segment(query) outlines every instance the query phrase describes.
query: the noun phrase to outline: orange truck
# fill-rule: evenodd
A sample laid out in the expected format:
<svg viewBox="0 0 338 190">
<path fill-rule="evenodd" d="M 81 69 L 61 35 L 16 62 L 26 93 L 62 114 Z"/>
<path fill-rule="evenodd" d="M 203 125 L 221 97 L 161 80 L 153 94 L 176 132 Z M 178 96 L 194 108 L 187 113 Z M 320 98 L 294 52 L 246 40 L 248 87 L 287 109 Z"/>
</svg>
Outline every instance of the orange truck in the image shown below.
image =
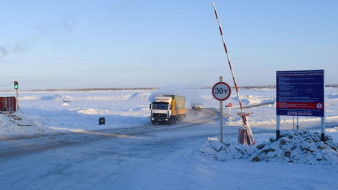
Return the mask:
<svg viewBox="0 0 338 190">
<path fill-rule="evenodd" d="M 185 97 L 183 96 L 171 95 L 160 95 L 162 96 L 157 96 L 155 97 L 155 101 L 150 104 L 151 116 L 151 120 L 152 124 L 160 123 L 171 124 L 181 120 L 185 118 L 186 116 L 185 101 Z"/>
</svg>

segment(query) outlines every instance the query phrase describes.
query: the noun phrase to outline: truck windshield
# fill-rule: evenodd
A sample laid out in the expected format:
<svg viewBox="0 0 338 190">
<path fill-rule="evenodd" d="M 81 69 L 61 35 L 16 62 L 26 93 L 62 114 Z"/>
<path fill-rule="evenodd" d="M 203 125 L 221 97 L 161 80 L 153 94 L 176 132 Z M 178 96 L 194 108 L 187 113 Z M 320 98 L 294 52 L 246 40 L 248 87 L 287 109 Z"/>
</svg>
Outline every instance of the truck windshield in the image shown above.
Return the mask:
<svg viewBox="0 0 338 190">
<path fill-rule="evenodd" d="M 168 103 L 153 103 L 152 105 L 152 109 L 163 110 L 168 110 Z"/>
</svg>

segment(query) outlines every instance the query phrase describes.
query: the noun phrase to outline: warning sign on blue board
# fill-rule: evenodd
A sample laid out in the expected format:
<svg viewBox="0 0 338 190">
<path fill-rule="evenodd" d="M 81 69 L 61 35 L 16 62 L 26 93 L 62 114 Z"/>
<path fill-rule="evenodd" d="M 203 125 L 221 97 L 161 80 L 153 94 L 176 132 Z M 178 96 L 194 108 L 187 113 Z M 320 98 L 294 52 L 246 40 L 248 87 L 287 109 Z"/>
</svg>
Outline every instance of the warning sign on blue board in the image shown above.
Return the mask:
<svg viewBox="0 0 338 190">
<path fill-rule="evenodd" d="M 277 89 L 276 90 L 277 97 L 276 104 L 276 109 L 277 115 L 302 116 L 313 116 L 324 117 L 324 70 L 303 70 L 301 71 L 277 71 L 276 76 Z"/>
</svg>

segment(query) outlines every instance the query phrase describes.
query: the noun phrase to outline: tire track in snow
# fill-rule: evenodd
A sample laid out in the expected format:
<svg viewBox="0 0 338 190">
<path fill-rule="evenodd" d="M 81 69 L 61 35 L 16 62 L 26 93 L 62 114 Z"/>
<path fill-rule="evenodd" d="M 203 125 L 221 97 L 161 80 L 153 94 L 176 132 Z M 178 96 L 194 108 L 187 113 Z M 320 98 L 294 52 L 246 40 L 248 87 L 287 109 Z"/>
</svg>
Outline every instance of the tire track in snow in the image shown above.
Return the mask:
<svg viewBox="0 0 338 190">
<path fill-rule="evenodd" d="M 178 128 L 192 127 L 196 125 L 201 124 L 215 120 L 217 120 L 215 111 L 211 109 L 204 109 L 199 111 L 191 110 L 187 113 L 187 119 L 174 125 L 156 125 L 148 124 L 124 128 L 112 129 L 108 129 L 92 131 L 78 130 L 73 130 L 68 133 L 64 133 L 40 135 L 31 136 L 11 137 L 0 137 L 0 160 L 18 156 L 57 148 L 65 146 L 77 145 L 94 142 L 108 138 L 132 138 L 137 137 L 151 133 L 163 131 L 177 130 Z"/>
</svg>

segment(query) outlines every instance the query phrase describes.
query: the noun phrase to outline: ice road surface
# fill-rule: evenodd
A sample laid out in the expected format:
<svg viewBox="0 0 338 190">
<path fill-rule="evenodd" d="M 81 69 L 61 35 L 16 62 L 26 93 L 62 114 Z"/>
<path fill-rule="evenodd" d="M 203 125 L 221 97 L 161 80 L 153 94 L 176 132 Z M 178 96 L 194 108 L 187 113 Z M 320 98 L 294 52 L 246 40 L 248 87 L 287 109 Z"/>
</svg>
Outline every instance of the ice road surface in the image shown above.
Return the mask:
<svg viewBox="0 0 338 190">
<path fill-rule="evenodd" d="M 185 97 L 188 110 L 191 103 L 201 104 L 205 109 L 198 111 L 189 110 L 188 120 L 171 126 L 163 125 L 151 126 L 149 120 L 149 103 L 154 94 L 167 92 L 142 90 L 126 91 L 79 92 L 20 92 L 19 100 L 21 113 L 17 113 L 28 126 L 18 126 L 5 115 L 0 114 L 0 189 L 251 189 L 338 189 L 337 173 L 338 163 L 317 165 L 277 162 L 253 162 L 246 160 L 230 160 L 222 161 L 203 155 L 200 150 L 207 142 L 209 137 L 217 137 L 219 130 L 219 123 L 216 110 L 220 104 L 212 98 L 210 90 L 190 89 L 181 92 Z M 260 107 L 250 107 L 245 110 L 255 112 L 249 119 L 258 145 L 275 137 L 275 104 L 268 104 Z M 326 88 L 326 131 L 337 143 L 338 135 L 338 93 L 336 88 Z M 252 89 L 240 91 L 245 106 L 275 102 L 275 89 Z M 231 112 L 232 119 L 229 119 L 230 110 L 225 108 L 225 138 L 232 142 L 236 141 L 238 128 L 242 121 L 235 115 L 239 110 L 236 98 L 233 94 L 225 104 L 231 102 L 234 106 Z M 300 117 L 300 128 L 320 133 L 320 118 Z M 292 130 L 294 126 L 292 117 L 282 117 L 282 130 Z M 98 125 L 98 117 L 106 117 L 106 125 Z M 0 96 L 14 96 L 9 92 L 0 92 Z"/>
</svg>

